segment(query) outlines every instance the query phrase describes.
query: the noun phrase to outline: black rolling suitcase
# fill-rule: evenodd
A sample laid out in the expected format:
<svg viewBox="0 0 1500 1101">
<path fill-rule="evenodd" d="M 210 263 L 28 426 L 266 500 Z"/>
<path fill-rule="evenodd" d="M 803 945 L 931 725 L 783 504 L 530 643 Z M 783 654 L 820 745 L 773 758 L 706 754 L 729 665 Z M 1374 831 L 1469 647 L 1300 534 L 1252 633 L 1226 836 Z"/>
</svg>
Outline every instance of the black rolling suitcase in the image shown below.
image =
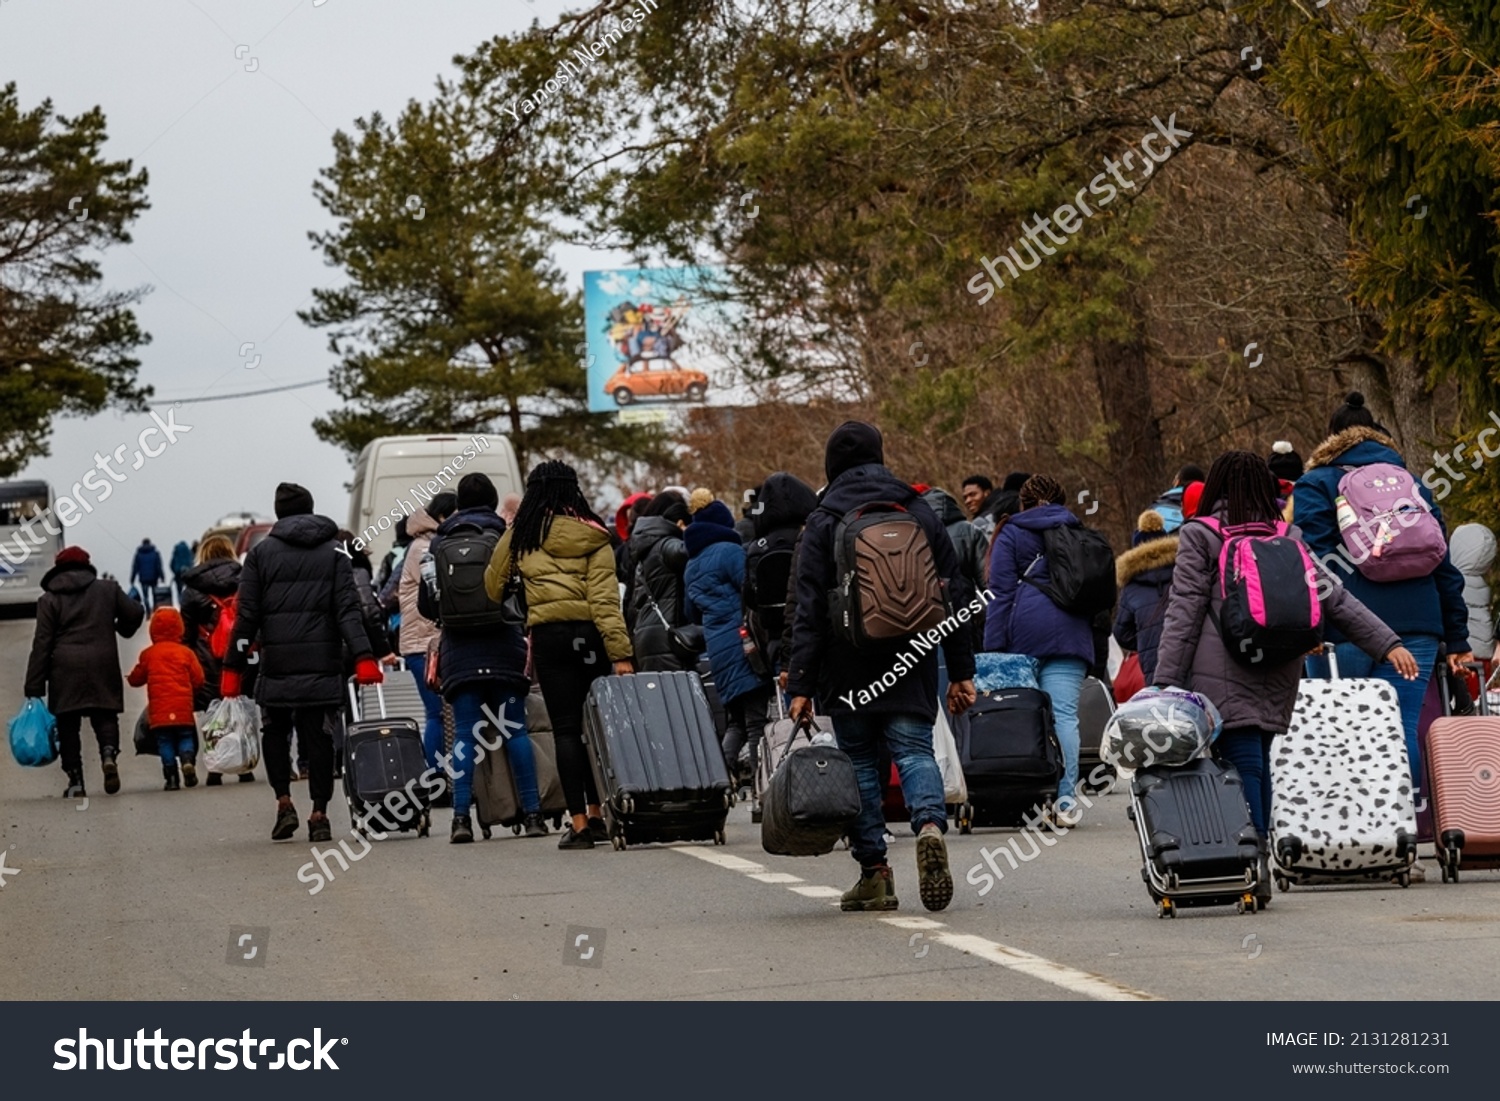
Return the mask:
<svg viewBox="0 0 1500 1101">
<path fill-rule="evenodd" d="M 358 700 L 352 682 L 348 688 L 354 720 L 345 726 L 343 786 L 353 828 L 356 833 L 387 832 L 388 826 L 402 833 L 415 829 L 419 837 L 427 836 L 430 828 L 429 793 L 420 782 L 427 771 L 420 729 L 415 719 L 385 716 L 384 692 L 376 685 L 376 695 L 382 714 L 381 718 L 361 720 Z M 398 810 L 382 809 L 391 792 L 403 792 Z M 362 823 L 366 816 L 371 816 L 368 829 Z"/>
<path fill-rule="evenodd" d="M 583 738 L 588 748 L 595 782 L 617 850 L 636 843 L 711 839 L 723 845 L 725 820 L 733 797 L 717 734 L 701 681 L 695 672 L 653 672 L 599 678 L 593 682 L 584 709 Z"/>
<path fill-rule="evenodd" d="M 1099 753 L 1104 731 L 1115 710 L 1113 692 L 1101 679 L 1087 676 L 1082 685 L 1078 707 L 1078 721 L 1080 736 L 1079 771 L 1080 785 L 1087 785 L 1092 790 L 1108 790 L 1116 775 L 1114 767 L 1103 762 Z M 1088 783 L 1095 775 L 1101 783 L 1096 784 Z"/>
<path fill-rule="evenodd" d="M 961 765 L 968 790 L 969 802 L 959 810 L 958 825 L 965 834 L 974 826 L 1020 827 L 1031 812 L 1043 810 L 1054 801 L 1064 770 L 1062 751 L 1056 736 L 1050 699 L 1043 691 L 1027 688 L 1005 688 L 981 694 L 967 713 L 969 721 L 955 731 Z"/>
<path fill-rule="evenodd" d="M 1205 757 L 1179 767 L 1158 767 L 1139 770 L 1131 781 L 1129 816 L 1136 825 L 1143 857 L 1142 877 L 1162 917 L 1175 917 L 1178 906 L 1237 905 L 1241 913 L 1255 913 L 1259 877 L 1258 840 L 1245 799 L 1242 782 L 1235 771 Z"/>
</svg>

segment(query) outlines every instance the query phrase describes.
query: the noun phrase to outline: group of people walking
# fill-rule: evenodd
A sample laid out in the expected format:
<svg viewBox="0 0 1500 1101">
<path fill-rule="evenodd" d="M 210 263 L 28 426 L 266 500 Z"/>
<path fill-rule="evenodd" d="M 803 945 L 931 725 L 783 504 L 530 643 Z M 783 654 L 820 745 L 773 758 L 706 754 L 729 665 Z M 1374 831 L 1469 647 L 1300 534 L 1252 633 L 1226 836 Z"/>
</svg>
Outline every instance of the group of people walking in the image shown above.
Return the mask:
<svg viewBox="0 0 1500 1101">
<path fill-rule="evenodd" d="M 1221 454 L 1206 472 L 1189 466 L 1139 520 L 1133 546 L 1114 561 L 1118 603 L 1094 617 L 1058 603 L 1049 553 L 1057 529 L 1082 527 L 1059 482 L 1044 473 L 965 479 L 958 499 L 933 486 L 908 484 L 886 465 L 882 435 L 872 424 L 846 422 L 828 438 L 820 490 L 783 471 L 772 474 L 749 496 L 740 520 L 708 491 L 676 487 L 630 497 L 609 524 L 594 512 L 571 466 L 546 460 L 529 472 L 521 499 L 502 503 L 489 477 L 473 471 L 406 521 L 396 548 L 377 572 L 297 484 L 276 488 L 274 528 L 240 563 L 225 538 L 207 538 L 179 576 L 182 608 L 155 611 L 149 647 L 128 679 L 144 686 L 168 787 L 196 782 L 192 717 L 214 698 L 253 694 L 263 714 L 265 768 L 277 801 L 272 840 L 293 838 L 302 823 L 291 796 L 293 734 L 307 759 L 310 841 L 328 841 L 336 764 L 330 716 L 343 705 L 346 683 L 376 684 L 399 659 L 415 678 L 425 713 L 423 748 L 430 767 L 447 761 L 452 843 L 472 842 L 476 745 L 501 739 L 530 837 L 547 835 L 525 700 L 536 683 L 550 717 L 568 820 L 558 848 L 579 851 L 610 840 L 582 733 L 590 685 L 601 675 L 700 669 L 722 705 L 725 765 L 742 780 L 755 770 L 762 730 L 779 705 L 797 722 L 824 714 L 857 771 L 862 811 L 849 836 L 861 876 L 841 902 L 846 911 L 897 908 L 882 801 L 885 773 L 893 765 L 916 838 L 917 892 L 929 910 L 947 906 L 953 890 L 944 835 L 949 821 L 932 736 L 939 706 L 959 716 L 975 701 L 976 652 L 1023 654 L 1035 660 L 1039 687 L 1050 697 L 1065 768 L 1049 823 L 1063 829 L 1079 822 L 1079 696 L 1086 677 L 1103 667 L 1103 643 L 1111 631 L 1144 685 L 1180 685 L 1210 698 L 1224 720 L 1217 751 L 1240 772 L 1256 831 L 1269 832 L 1271 744 L 1290 722 L 1301 662 L 1247 666 L 1229 653 L 1216 625 L 1222 608 L 1220 549 L 1232 532 L 1266 525 L 1302 542 L 1320 563 L 1339 559 L 1342 473 L 1370 463 L 1402 463 L 1393 441 L 1352 393 L 1304 469 L 1292 448 Z M 69 793 L 83 792 L 79 726 L 88 717 L 98 738 L 107 792 L 118 791 L 119 712 L 124 708 L 115 636 L 131 637 L 146 611 L 96 571 L 81 547 L 65 548 L 46 578 L 25 692 L 47 696 L 58 723 Z M 1415 776 L 1419 776 L 1416 717 L 1441 648 L 1455 670 L 1474 657 L 1464 578 L 1446 552 L 1426 575 L 1382 582 L 1348 568 L 1318 595 L 1343 674 L 1387 678 L 1398 693 Z M 951 610 L 983 594 L 983 612 L 913 659 L 907 638 L 853 638 L 843 624 L 844 531 L 850 517 L 875 506 L 908 515 L 919 527 Z M 484 557 L 483 585 L 459 592 L 446 565 L 461 553 Z M 443 705 L 452 709 L 454 748 L 444 755 Z M 1493 535 L 1474 557 L 1493 561 Z M 900 676 L 867 692 L 899 663 Z"/>
</svg>

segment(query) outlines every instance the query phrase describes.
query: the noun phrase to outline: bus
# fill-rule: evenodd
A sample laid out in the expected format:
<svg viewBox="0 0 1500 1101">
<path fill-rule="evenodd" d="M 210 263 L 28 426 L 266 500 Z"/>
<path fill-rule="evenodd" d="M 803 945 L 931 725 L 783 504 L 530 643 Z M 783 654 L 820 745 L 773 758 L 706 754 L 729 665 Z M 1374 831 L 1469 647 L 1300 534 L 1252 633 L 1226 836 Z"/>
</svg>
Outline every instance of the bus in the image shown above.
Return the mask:
<svg viewBox="0 0 1500 1101">
<path fill-rule="evenodd" d="M 502 503 L 507 494 L 523 492 L 523 484 L 513 447 L 505 436 L 486 434 L 473 436 L 445 435 L 380 436 L 365 446 L 357 458 L 351 492 L 348 527 L 358 542 L 358 546 L 376 565 L 394 544 L 394 523 L 426 504 L 437 492 L 456 491 L 457 481 L 472 470 L 484 473 L 492 480 Z"/>
<path fill-rule="evenodd" d="M 50 485 L 43 481 L 15 481 L 0 483 L 0 605 L 25 607 L 34 615 L 36 603 L 42 592 L 40 584 L 42 577 L 52 567 L 56 554 L 64 547 L 63 526 L 53 522 L 59 533 L 53 535 L 39 518 L 51 515 L 54 499 Z M 33 537 L 28 538 L 21 526 L 31 520 L 38 520 L 29 527 Z"/>
</svg>

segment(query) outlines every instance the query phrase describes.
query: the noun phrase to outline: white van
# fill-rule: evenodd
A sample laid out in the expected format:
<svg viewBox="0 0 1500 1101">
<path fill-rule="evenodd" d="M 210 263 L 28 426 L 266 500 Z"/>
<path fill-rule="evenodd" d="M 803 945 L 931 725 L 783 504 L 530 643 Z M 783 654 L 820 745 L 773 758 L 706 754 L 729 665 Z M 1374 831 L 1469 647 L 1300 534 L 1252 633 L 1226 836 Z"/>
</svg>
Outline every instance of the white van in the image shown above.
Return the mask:
<svg viewBox="0 0 1500 1101">
<path fill-rule="evenodd" d="M 348 526 L 355 536 L 355 544 L 377 564 L 394 543 L 395 522 L 423 507 L 440 492 L 454 492 L 462 475 L 476 470 L 490 477 L 502 501 L 508 493 L 522 493 L 523 483 L 512 444 L 503 436 L 414 435 L 380 437 L 367 444 L 358 457 L 352 487 Z"/>
</svg>

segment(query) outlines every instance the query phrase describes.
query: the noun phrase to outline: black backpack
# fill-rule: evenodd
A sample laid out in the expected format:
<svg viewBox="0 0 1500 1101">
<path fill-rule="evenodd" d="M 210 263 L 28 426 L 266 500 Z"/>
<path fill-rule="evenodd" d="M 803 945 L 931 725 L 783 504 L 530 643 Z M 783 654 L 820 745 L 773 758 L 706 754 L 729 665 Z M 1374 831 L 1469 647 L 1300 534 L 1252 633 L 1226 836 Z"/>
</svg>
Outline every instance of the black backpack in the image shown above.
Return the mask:
<svg viewBox="0 0 1500 1101">
<path fill-rule="evenodd" d="M 851 510 L 841 516 L 833 536 L 837 585 L 830 595 L 830 612 L 835 632 L 857 647 L 893 642 L 936 627 L 949 615 L 946 593 L 925 528 L 917 518 L 899 504 L 876 501 Z"/>
<path fill-rule="evenodd" d="M 433 556 L 436 569 L 439 619 L 441 626 L 462 629 L 496 626 L 506 621 L 502 603 L 490 599 L 486 591 L 484 574 L 500 538 L 500 532 L 464 522 L 443 535 Z"/>
<path fill-rule="evenodd" d="M 763 647 L 767 640 L 779 641 L 784 628 L 786 604 L 793 559 L 793 550 L 791 545 L 768 550 L 758 556 L 747 574 L 744 592 L 746 607 L 753 614 L 758 628 L 766 637 L 761 640 Z"/>
<path fill-rule="evenodd" d="M 1034 561 L 1020 580 L 1039 588 L 1062 610 L 1088 619 L 1113 607 L 1117 595 L 1114 551 L 1103 534 L 1079 525 L 1062 525 L 1042 531 L 1044 550 L 1051 584 L 1043 585 L 1029 577 Z"/>
</svg>

